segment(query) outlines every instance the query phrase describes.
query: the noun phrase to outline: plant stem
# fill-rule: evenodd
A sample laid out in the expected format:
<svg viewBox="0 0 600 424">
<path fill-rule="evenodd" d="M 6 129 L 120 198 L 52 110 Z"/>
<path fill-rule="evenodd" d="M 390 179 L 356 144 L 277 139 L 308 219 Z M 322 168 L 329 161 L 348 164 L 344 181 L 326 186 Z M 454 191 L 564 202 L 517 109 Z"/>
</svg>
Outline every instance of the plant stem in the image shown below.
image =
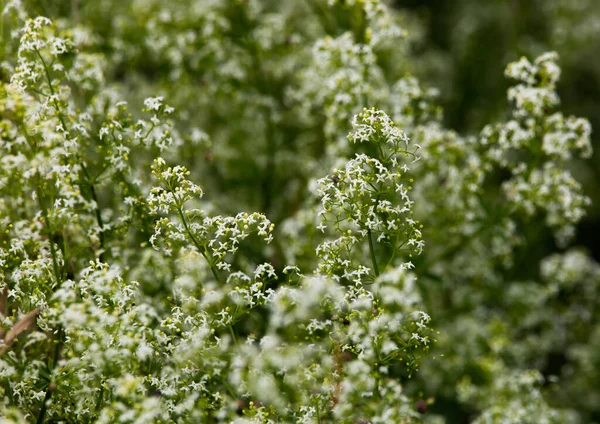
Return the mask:
<svg viewBox="0 0 600 424">
<path fill-rule="evenodd" d="M 51 397 L 52 393 L 51 386 L 53 382 L 50 381 L 46 390 L 45 396 L 44 398 L 36 424 L 42 424 L 44 421 L 47 408 L 47 404 Z M 49 366 L 50 375 L 56 367 L 58 362 L 60 350 L 62 345 L 62 327 L 59 327 L 57 337 L 52 364 L 52 366 Z"/>
<path fill-rule="evenodd" d="M 101 252 L 99 256 L 100 262 L 104 262 L 105 239 L 104 237 L 103 222 L 97 197 L 95 188 L 90 176 L 84 163 L 81 159 L 81 167 L 82 171 L 86 178 L 90 191 L 92 199 L 96 203 L 95 214 L 97 224 L 99 228 L 99 237 Z"/>
<path fill-rule="evenodd" d="M 53 237 L 54 235 L 51 229 L 50 224 L 48 212 L 46 207 L 45 202 L 42 202 L 41 194 L 38 194 L 38 203 L 43 215 L 45 228 L 48 235 L 49 242 L 53 265 L 53 269 L 56 280 L 56 285 L 60 284 L 61 277 L 61 273 L 59 272 L 58 259 L 57 261 L 56 249 L 54 245 Z"/>
<path fill-rule="evenodd" d="M 218 272 L 216 269 L 214 265 L 212 265 L 212 261 L 210 260 L 206 254 L 206 253 L 201 251 L 201 253 L 206 260 L 209 265 L 212 272 L 217 282 L 217 283 L 221 284 L 219 274 L 218 276 Z"/>
<path fill-rule="evenodd" d="M 102 404 L 102 401 L 104 392 L 104 388 L 103 381 L 101 381 L 99 396 L 96 404 L 95 411 L 97 413 L 99 412 Z"/>
<path fill-rule="evenodd" d="M 372 263 L 375 275 L 377 278 L 380 274 L 379 273 L 376 257 L 375 255 L 373 242 L 371 230 L 369 228 L 368 230 L 368 236 L 369 246 L 371 258 Z"/>
<path fill-rule="evenodd" d="M 229 328 L 230 332 L 234 342 L 236 346 L 238 346 L 238 342 L 232 325 L 230 323 Z"/>
<path fill-rule="evenodd" d="M 47 406 L 47 402 L 50 400 L 51 396 L 51 391 L 47 388 L 44 400 L 43 401 L 42 406 L 40 410 L 40 413 L 36 422 L 36 424 L 41 424 L 44 422 Z"/>
<path fill-rule="evenodd" d="M 217 269 L 208 256 L 204 249 L 197 240 L 189 228 L 186 217 L 183 213 L 182 208 L 178 205 L 177 210 L 179 215 L 181 219 L 185 229 L 190 238 L 198 250 L 206 260 L 209 265 L 214 276 L 217 282 L 217 283 L 221 284 Z"/>
<path fill-rule="evenodd" d="M 100 243 L 102 252 L 105 249 L 104 244 L 103 224 L 100 212 L 100 209 L 94 185 L 85 165 L 83 158 L 77 155 L 80 161 L 81 168 L 91 192 L 92 199 L 96 204 L 96 209 L 95 214 L 97 223 L 100 229 L 99 234 Z M 50 71 L 41 53 L 36 48 L 36 53 L 40 59 L 44 69 L 46 77 L 52 97 L 52 101 L 58 117 L 64 131 L 68 133 L 69 131 L 59 106 L 58 102 L 54 96 L 55 92 L 52 82 Z M 99 256 L 99 260 L 104 263 L 103 252 Z"/>
</svg>

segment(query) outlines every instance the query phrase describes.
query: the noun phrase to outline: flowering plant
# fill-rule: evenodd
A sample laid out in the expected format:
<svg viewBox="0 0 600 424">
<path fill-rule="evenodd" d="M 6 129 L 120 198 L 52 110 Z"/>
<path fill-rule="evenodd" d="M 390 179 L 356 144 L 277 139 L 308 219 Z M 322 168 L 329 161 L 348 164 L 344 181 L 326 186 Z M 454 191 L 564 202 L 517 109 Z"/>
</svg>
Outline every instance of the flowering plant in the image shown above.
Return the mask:
<svg viewBox="0 0 600 424">
<path fill-rule="evenodd" d="M 570 410 L 568 401 L 600 380 L 597 372 L 599 264 L 578 248 L 536 256 L 533 273 L 521 274 L 523 252 L 536 251 L 538 234 L 550 234 L 561 249 L 569 246 L 590 201 L 569 169 L 574 160 L 592 155 L 589 121 L 565 115 L 558 108 L 559 57 L 554 52 L 508 64 L 506 75 L 517 82 L 507 93 L 514 110 L 508 121 L 488 124 L 476 135 L 461 135 L 444 127 L 437 91 L 409 73 L 411 35 L 407 16 L 380 0 L 272 2 L 220 0 L 192 2 L 147 0 L 131 3 L 112 1 L 73 4 L 68 17 L 60 5 L 47 17 L 35 17 L 29 2 L 10 1 L 3 11 L 10 37 L 1 51 L 0 112 L 0 412 L 3 422 L 196 423 L 452 423 L 452 410 L 465 411 L 477 423 L 576 422 L 597 413 L 593 392 L 579 411 Z M 568 368 L 548 371 L 558 345 Z"/>
</svg>

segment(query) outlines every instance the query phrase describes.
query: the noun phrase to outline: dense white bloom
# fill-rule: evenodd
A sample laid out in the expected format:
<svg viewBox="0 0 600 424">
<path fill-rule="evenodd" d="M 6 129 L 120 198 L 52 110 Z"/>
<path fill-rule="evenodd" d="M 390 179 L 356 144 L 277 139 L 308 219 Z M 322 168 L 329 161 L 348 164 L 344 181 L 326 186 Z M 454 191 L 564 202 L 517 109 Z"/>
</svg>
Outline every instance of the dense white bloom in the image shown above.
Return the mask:
<svg viewBox="0 0 600 424">
<path fill-rule="evenodd" d="M 0 94 L 0 415 L 9 422 L 61 422 L 374 423 L 439 422 L 434 410 L 422 413 L 437 395 L 478 422 L 577 422 L 548 404 L 544 393 L 557 387 L 556 408 L 567 398 L 596 409 L 597 352 L 600 348 L 597 314 L 600 266 L 582 250 L 569 250 L 532 263 L 549 228 L 565 245 L 590 205 L 570 161 L 591 157 L 591 126 L 587 120 L 559 112 L 557 54 L 551 53 L 509 64 L 505 74 L 516 82 L 507 94 L 514 111 L 507 121 L 486 125 L 478 135 L 464 136 L 444 127 L 437 89 L 405 72 L 414 68 L 414 40 L 403 44 L 404 26 L 415 23 L 384 0 L 276 2 L 214 0 L 191 2 L 140 1 L 115 7 L 109 0 L 72 9 L 72 19 L 26 18 L 30 5 L 11 0 L 3 16 L 13 38 L 4 44 Z M 562 362 L 560 379 L 547 375 L 550 386 L 541 386 L 554 361 Z"/>
</svg>

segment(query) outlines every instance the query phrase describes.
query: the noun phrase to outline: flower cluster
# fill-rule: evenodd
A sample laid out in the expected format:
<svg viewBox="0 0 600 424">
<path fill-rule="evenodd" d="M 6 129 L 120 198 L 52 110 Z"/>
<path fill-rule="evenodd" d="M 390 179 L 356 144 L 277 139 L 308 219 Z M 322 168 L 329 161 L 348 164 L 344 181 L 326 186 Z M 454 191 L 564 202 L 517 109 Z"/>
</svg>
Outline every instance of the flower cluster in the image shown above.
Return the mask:
<svg viewBox="0 0 600 424">
<path fill-rule="evenodd" d="M 335 39 L 330 37 L 318 41 L 313 48 L 313 55 L 314 67 L 308 69 L 302 77 L 302 85 L 298 92 L 293 92 L 293 97 L 302 103 L 305 115 L 310 115 L 315 108 L 325 109 L 318 111 L 326 116 L 325 132 L 329 137 L 334 138 L 338 135 L 340 130 L 345 127 L 347 121 L 357 112 L 356 105 L 364 104 L 372 99 L 375 91 L 379 85 L 378 80 L 381 76 L 376 74 L 369 78 L 364 78 L 365 74 L 369 74 L 377 72 L 374 66 L 376 58 L 370 46 L 354 42 L 352 33 L 347 33 Z"/>
<path fill-rule="evenodd" d="M 230 273 L 231 263 L 225 260 L 227 255 L 233 255 L 237 252 L 240 242 L 253 233 L 258 233 L 268 244 L 273 238 L 272 234 L 274 226 L 263 214 L 257 213 L 250 214 L 241 212 L 232 217 L 216 216 L 212 217 L 204 216 L 205 212 L 199 209 L 184 210 L 184 204 L 191 199 L 203 197 L 203 193 L 201 188 L 187 179 L 189 172 L 183 166 L 167 167 L 164 159 L 157 158 L 152 172 L 162 185 L 152 189 L 147 199 L 151 214 L 175 214 L 175 220 L 167 216 L 156 220 L 154 235 L 149 239 L 155 248 L 162 247 L 167 255 L 171 255 L 174 247 L 186 247 L 191 242 L 194 249 L 204 257 L 213 271 L 215 278 L 219 281 L 217 270 L 224 270 Z"/>
<path fill-rule="evenodd" d="M 508 422 L 512 423 L 523 422 L 532 422 L 533 416 L 536 422 L 558 423 L 575 422 L 577 416 L 572 413 L 554 410 L 544 401 L 540 388 L 544 381 L 543 375 L 536 371 L 530 371 L 503 373 L 502 367 L 496 364 L 490 364 L 493 371 L 502 377 L 494 381 L 492 387 L 484 393 L 479 392 L 468 380 L 461 381 L 459 389 L 459 396 L 463 399 L 472 402 L 478 402 L 484 407 L 483 411 L 473 422 L 477 424 L 488 424 L 500 422 Z M 501 402 L 506 398 L 511 400 L 507 403 Z"/>
<path fill-rule="evenodd" d="M 508 98 L 515 104 L 514 119 L 502 124 L 484 127 L 480 139 L 488 148 L 486 155 L 491 161 L 509 169 L 513 177 L 503 183 L 503 189 L 512 208 L 519 209 L 531 216 L 542 210 L 546 215 L 546 221 L 554 230 L 559 243 L 564 244 L 573 237 L 574 225 L 580 221 L 584 214 L 584 208 L 589 205 L 590 199 L 583 194 L 580 184 L 575 181 L 564 163 L 575 155 L 585 159 L 591 156 L 590 123 L 585 119 L 565 116 L 560 112 L 550 113 L 560 102 L 555 90 L 560 74 L 560 68 L 556 65 L 557 57 L 556 53 L 548 53 L 539 57 L 532 63 L 525 58 L 508 65 L 505 75 L 518 81 L 517 85 L 509 89 Z"/>
<path fill-rule="evenodd" d="M 406 164 L 400 164 L 403 156 L 411 156 L 417 160 L 416 152 L 419 146 L 410 147 L 408 137 L 396 127 L 386 114 L 373 108 L 356 115 L 353 120 L 354 131 L 349 134 L 349 140 L 373 145 L 378 158 L 359 153 L 341 170 L 335 169 L 332 175 L 319 180 L 322 209 L 319 213 L 322 221 L 318 228 L 324 232 L 330 224 L 340 237 L 331 241 L 326 241 L 317 248 L 317 253 L 322 260 L 320 268 L 326 275 L 360 283 L 364 275 L 373 278 L 379 275 L 378 265 L 375 259 L 375 242 L 390 251 L 388 261 L 391 266 L 397 254 L 403 250 L 418 254 L 422 252 L 424 244 L 419 223 L 412 218 L 412 201 L 408 195 L 413 179 L 407 176 L 409 169 Z M 353 257 L 353 250 L 360 250 L 367 239 L 372 259 L 372 269 L 356 263 Z"/>
<path fill-rule="evenodd" d="M 22 30 L 19 47 L 17 67 L 10 81 L 21 91 L 25 91 L 29 89 L 41 90 L 48 89 L 47 95 L 52 103 L 58 100 L 55 96 L 54 82 L 45 80 L 47 73 L 51 70 L 58 73 L 64 73 L 64 66 L 56 59 L 72 50 L 72 44 L 69 39 L 58 36 L 51 30 L 52 24 L 50 19 L 43 17 L 38 17 L 34 19 L 28 19 Z"/>
</svg>

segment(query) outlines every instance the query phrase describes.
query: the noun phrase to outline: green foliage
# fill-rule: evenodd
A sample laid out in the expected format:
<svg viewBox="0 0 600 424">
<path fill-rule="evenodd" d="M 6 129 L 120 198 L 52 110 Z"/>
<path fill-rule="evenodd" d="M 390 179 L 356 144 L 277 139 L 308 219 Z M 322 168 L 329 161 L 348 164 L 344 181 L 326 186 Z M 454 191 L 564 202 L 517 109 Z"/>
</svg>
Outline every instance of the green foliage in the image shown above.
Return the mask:
<svg viewBox="0 0 600 424">
<path fill-rule="evenodd" d="M 588 422 L 599 415 L 598 371 L 600 266 L 584 250 L 569 246 L 591 202 L 571 171 L 573 160 L 587 160 L 592 153 L 590 123 L 585 119 L 566 115 L 559 108 L 559 57 L 553 52 L 508 64 L 505 75 L 514 81 L 507 94 L 511 116 L 483 124 L 477 134 L 462 135 L 444 126 L 438 90 L 418 78 L 428 67 L 412 50 L 421 30 L 408 13 L 379 0 L 256 1 L 252 0 L 52 2 L 11 1 L 5 6 L 0 87 L 0 412 L 3 422 L 260 423 L 449 423 L 459 419 L 480 423 Z"/>
</svg>

